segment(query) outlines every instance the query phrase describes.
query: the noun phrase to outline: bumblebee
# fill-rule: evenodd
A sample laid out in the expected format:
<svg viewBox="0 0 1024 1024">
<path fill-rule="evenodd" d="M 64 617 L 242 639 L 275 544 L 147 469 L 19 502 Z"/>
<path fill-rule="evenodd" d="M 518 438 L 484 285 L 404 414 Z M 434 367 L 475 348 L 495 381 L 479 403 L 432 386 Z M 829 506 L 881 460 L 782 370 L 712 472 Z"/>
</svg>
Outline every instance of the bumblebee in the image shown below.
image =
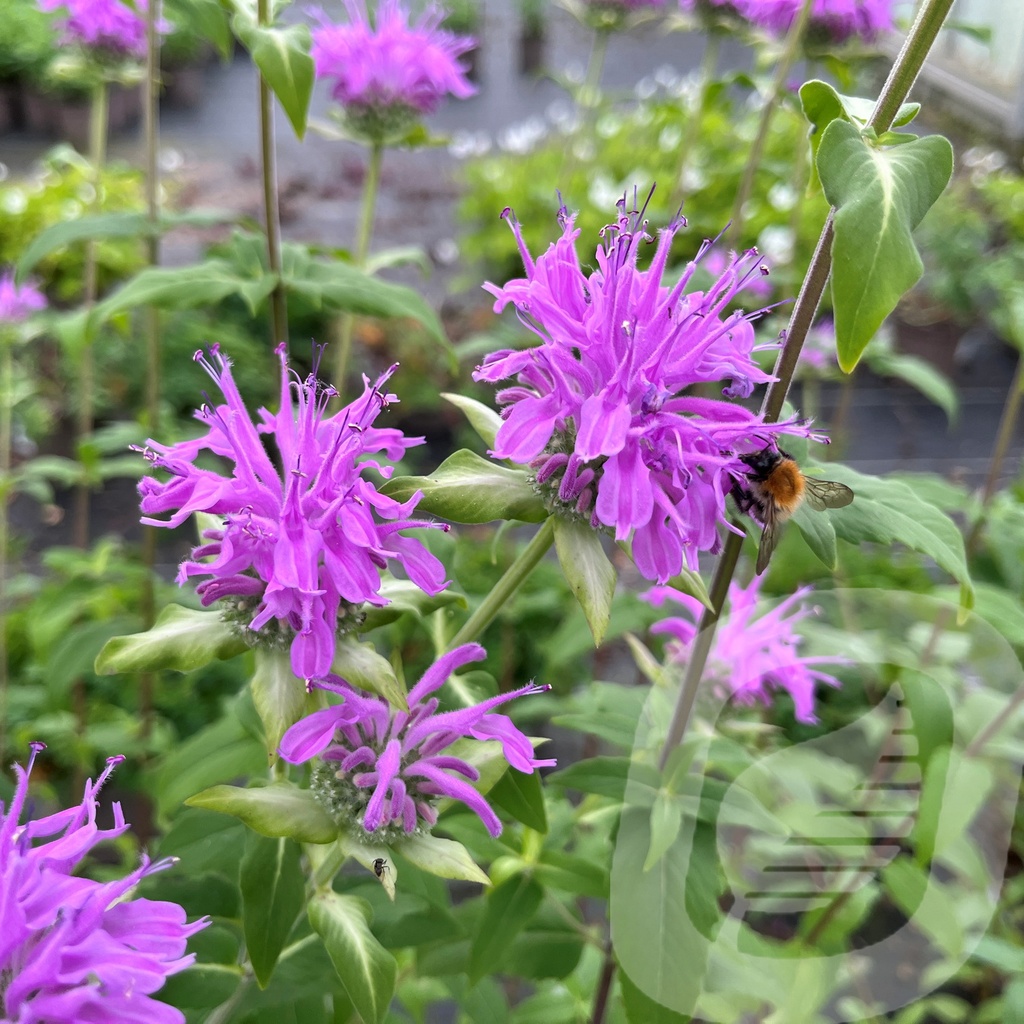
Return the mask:
<svg viewBox="0 0 1024 1024">
<path fill-rule="evenodd" d="M 767 567 L 772 553 L 778 542 L 781 526 L 797 509 L 805 499 L 814 511 L 844 507 L 854 500 L 854 492 L 842 483 L 805 476 L 790 454 L 771 444 L 758 452 L 738 457 L 749 469 L 745 482 L 735 481 L 732 494 L 741 512 L 748 514 L 763 527 L 755 571 L 759 576 Z"/>
</svg>

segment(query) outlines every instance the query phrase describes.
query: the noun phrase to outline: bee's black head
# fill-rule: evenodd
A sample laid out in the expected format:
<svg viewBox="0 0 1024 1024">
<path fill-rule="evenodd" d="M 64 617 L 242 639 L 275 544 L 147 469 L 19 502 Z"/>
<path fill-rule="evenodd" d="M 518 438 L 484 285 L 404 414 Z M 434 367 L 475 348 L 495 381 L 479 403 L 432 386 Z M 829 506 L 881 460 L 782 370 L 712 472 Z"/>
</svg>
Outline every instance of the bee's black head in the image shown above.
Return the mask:
<svg viewBox="0 0 1024 1024">
<path fill-rule="evenodd" d="M 750 468 L 750 476 L 754 479 L 764 481 L 779 464 L 786 459 L 791 458 L 787 453 L 774 446 L 769 446 L 757 452 L 740 456 L 740 460 Z"/>
</svg>

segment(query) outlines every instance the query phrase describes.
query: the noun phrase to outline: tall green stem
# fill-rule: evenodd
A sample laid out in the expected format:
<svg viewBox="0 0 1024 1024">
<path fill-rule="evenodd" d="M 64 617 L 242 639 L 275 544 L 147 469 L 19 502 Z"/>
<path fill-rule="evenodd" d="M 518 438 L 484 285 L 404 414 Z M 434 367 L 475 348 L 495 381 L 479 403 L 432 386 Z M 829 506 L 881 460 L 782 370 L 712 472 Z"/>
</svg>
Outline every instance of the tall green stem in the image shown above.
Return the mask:
<svg viewBox="0 0 1024 1024">
<path fill-rule="evenodd" d="M 7 717 L 9 670 L 6 637 L 8 554 L 9 536 L 9 503 L 12 496 L 11 459 L 14 384 L 13 336 L 0 329 L 0 763 L 6 764 L 6 725 Z"/>
<path fill-rule="evenodd" d="M 553 519 L 549 517 L 544 522 L 537 533 L 515 560 L 492 590 L 448 644 L 449 651 L 461 645 L 476 640 L 493 620 L 551 547 L 554 539 Z"/>
<path fill-rule="evenodd" d="M 579 103 L 586 111 L 592 111 L 597 107 L 600 97 L 600 82 L 603 71 L 609 43 L 610 31 L 606 29 L 596 29 L 585 79 L 579 94 Z"/>
<path fill-rule="evenodd" d="M 149 232 L 147 239 L 147 261 L 150 266 L 158 266 L 160 261 L 159 221 L 160 217 L 158 147 L 159 136 L 160 38 L 158 27 L 161 6 L 158 0 L 150 0 L 146 12 L 146 33 L 147 41 L 146 76 L 142 85 L 144 142 L 145 146 L 145 186 Z M 159 311 L 153 305 L 145 309 L 146 364 L 146 399 L 147 423 L 150 436 L 157 436 L 159 424 L 160 398 L 161 326 Z M 156 561 L 157 528 L 143 527 L 143 563 L 145 569 L 140 597 L 140 614 L 144 631 L 152 626 L 156 614 L 154 577 Z M 153 696 L 157 678 L 152 672 L 144 672 L 140 679 L 139 715 L 141 735 L 145 738 L 151 734 L 153 720 Z"/>
<path fill-rule="evenodd" d="M 269 272 L 276 276 L 276 284 L 270 296 L 271 340 L 272 349 L 281 343 L 288 344 L 288 323 L 286 294 L 281 276 L 282 270 L 280 223 L 273 100 L 272 92 L 262 73 L 258 73 L 259 116 L 265 228 L 266 234 Z M 257 0 L 257 15 L 260 26 L 268 26 L 270 22 L 270 0 Z"/>
<path fill-rule="evenodd" d="M 734 247 L 739 247 L 742 243 L 744 220 L 744 209 L 750 196 L 756 173 L 759 168 L 773 119 L 788 85 L 789 73 L 799 54 L 809 21 L 814 0 L 805 0 L 788 33 L 783 52 L 777 64 L 769 94 L 762 108 L 756 136 L 748 158 L 735 200 L 729 236 Z"/>
<path fill-rule="evenodd" d="M 776 422 L 781 414 L 805 338 L 812 322 L 830 273 L 834 215 L 830 212 L 823 229 L 792 313 L 785 343 L 773 371 L 777 380 L 769 386 L 760 412 L 765 423 Z M 664 766 L 672 750 L 683 738 L 714 637 L 714 633 L 742 547 L 743 537 L 729 531 L 711 587 L 712 608 L 703 610 L 687 671 L 677 701 L 665 746 L 660 757 L 660 764 Z M 941 25 L 952 6 L 953 0 L 924 0 L 904 45 L 883 88 L 869 124 L 879 134 L 889 129 L 916 78 Z"/>
<path fill-rule="evenodd" d="M 364 267 L 368 255 L 379 189 L 384 145 L 376 141 L 371 147 L 363 190 L 361 211 L 354 253 L 354 265 L 360 269 Z M 344 314 L 340 319 L 337 350 L 334 366 L 334 386 L 338 392 L 337 403 L 341 403 L 344 395 L 347 370 L 350 358 L 355 319 L 352 314 Z"/>
<path fill-rule="evenodd" d="M 104 81 L 94 87 L 90 105 L 89 150 L 93 187 L 92 212 L 97 214 L 101 208 L 102 170 L 105 163 L 109 99 L 108 84 Z M 76 426 L 76 442 L 82 445 L 93 431 L 95 400 L 95 369 L 92 337 L 87 337 L 82 350 L 79 372 L 79 402 Z M 81 548 L 87 547 L 89 538 L 89 514 L 90 484 L 85 480 L 76 487 L 73 533 L 74 544 Z M 98 291 L 98 264 L 96 243 L 91 240 L 86 242 L 83 278 L 83 304 L 87 310 L 95 303 Z"/>
<path fill-rule="evenodd" d="M 676 182 L 676 195 L 670 205 L 674 208 L 685 199 L 685 178 L 690 155 L 695 149 L 707 103 L 710 87 L 714 81 L 717 70 L 721 44 L 721 35 L 717 32 L 711 32 L 707 34 L 705 47 L 699 71 L 698 90 L 694 108 L 686 123 L 680 146 L 680 159 Z"/>
<path fill-rule="evenodd" d="M 1024 387 L 1024 357 L 1019 356 L 1016 367 L 1005 402 L 990 462 L 989 469 L 982 491 L 979 514 L 968 535 L 965 545 L 968 554 L 972 554 L 976 548 L 986 521 L 988 509 L 994 496 L 1003 464 L 1011 443 L 1015 426 L 1019 415 Z"/>
</svg>

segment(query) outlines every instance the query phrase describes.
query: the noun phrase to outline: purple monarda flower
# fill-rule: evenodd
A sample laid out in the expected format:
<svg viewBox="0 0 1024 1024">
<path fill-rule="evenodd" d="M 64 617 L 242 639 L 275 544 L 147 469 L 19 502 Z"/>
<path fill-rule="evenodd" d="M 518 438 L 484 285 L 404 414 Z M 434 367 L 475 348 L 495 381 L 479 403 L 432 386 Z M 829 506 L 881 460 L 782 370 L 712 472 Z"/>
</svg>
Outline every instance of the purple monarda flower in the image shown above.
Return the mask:
<svg viewBox="0 0 1024 1024">
<path fill-rule="evenodd" d="M 530 685 L 488 699 L 471 707 L 439 713 L 435 693 L 456 669 L 485 657 L 485 650 L 476 643 L 463 645 L 437 660 L 408 693 L 409 712 L 398 711 L 381 697 L 358 690 L 336 675 L 311 684 L 342 696 L 344 702 L 312 713 L 288 729 L 279 745 L 282 758 L 294 764 L 320 757 L 313 771 L 312 791 L 340 825 L 358 823 L 384 843 L 425 828 L 428 832 L 437 820 L 436 801 L 444 797 L 460 801 L 477 813 L 493 836 L 499 835 L 503 826 L 488 803 L 471 784 L 479 778 L 479 771 L 463 759 L 444 752 L 458 739 L 499 740 L 507 763 L 525 773 L 556 764 L 554 760 L 535 760 L 530 740 L 506 716 L 492 712 L 495 707 L 523 695 L 544 692 L 551 687 Z"/>
<path fill-rule="evenodd" d="M 21 322 L 33 313 L 45 308 L 47 302 L 41 292 L 32 285 L 27 283 L 19 286 L 15 282 L 13 271 L 8 271 L 0 274 L 0 325 Z"/>
<path fill-rule="evenodd" d="M 475 46 L 473 38 L 456 35 L 439 27 L 444 13 L 433 3 L 413 22 L 402 0 L 380 0 L 374 20 L 368 13 L 365 0 L 344 0 L 349 19 L 348 24 L 323 23 L 313 31 L 312 53 L 318 78 L 334 79 L 332 94 L 356 125 L 372 137 L 404 124 L 411 125 L 420 115 L 434 112 L 448 93 L 463 99 L 476 93 L 459 58 Z"/>
<path fill-rule="evenodd" d="M 168 447 L 150 440 L 144 454 L 153 464 L 172 475 L 167 483 L 148 476 L 139 483 L 144 524 L 175 528 L 197 511 L 221 517 L 224 526 L 203 532 L 206 539 L 179 568 L 179 585 L 194 576 L 210 577 L 196 588 L 205 606 L 226 597 L 234 615 L 270 644 L 290 643 L 292 669 L 300 678 L 325 677 L 333 659 L 339 617 L 364 603 L 382 605 L 380 571 L 396 560 L 415 584 L 431 595 L 447 586 L 443 565 L 417 540 L 402 536 L 400 531 L 424 526 L 448 530 L 448 525 L 409 519 L 422 494 L 417 491 L 404 505 L 378 492 L 367 471 L 390 477 L 393 467 L 370 456 L 382 453 L 393 462 L 424 439 L 404 437 L 398 429 L 373 427 L 377 414 L 397 397 L 382 390 L 397 363 L 372 384 L 364 377 L 364 394 L 333 416 L 324 413 L 336 390 L 320 385 L 312 373 L 303 383 L 288 367 L 284 346 L 278 347 L 282 379 L 278 414 L 261 409 L 259 425 L 254 424 L 233 381 L 228 360 L 214 346 L 208 358 L 195 354 L 225 397 L 225 405 L 200 408 L 195 417 L 210 429 L 202 437 Z M 235 463 L 230 477 L 198 466 L 196 460 L 205 450 Z M 273 439 L 279 461 L 276 465 L 263 444 L 265 435 Z M 151 516 L 172 511 L 166 522 Z M 276 619 L 278 630 L 265 629 Z"/>
<path fill-rule="evenodd" d="M 47 11 L 64 8 L 68 15 L 58 22 L 66 41 L 77 43 L 91 50 L 104 51 L 116 56 L 143 57 L 146 51 L 146 0 L 137 0 L 130 5 L 119 0 L 39 0 L 40 9 Z"/>
<path fill-rule="evenodd" d="M 44 744 L 33 744 L 28 769 L 15 765 L 17 784 L 9 808 L 0 803 L 0 1020 L 14 1024 L 79 1024 L 86 1022 L 122 1022 L 126 1024 L 184 1024 L 182 1012 L 149 996 L 161 988 L 166 977 L 191 965 L 195 955 L 185 955 L 187 938 L 209 924 L 208 917 L 187 925 L 185 911 L 175 903 L 129 897 L 141 878 L 173 866 L 171 858 L 152 863 L 144 856 L 139 867 L 121 880 L 100 882 L 75 874 L 85 857 L 100 842 L 120 836 L 128 829 L 119 804 L 113 803 L 114 827 L 103 830 L 96 823 L 97 795 L 121 757 L 108 758 L 107 767 L 96 783 L 88 782 L 81 805 L 21 824 L 34 759 Z"/>
<path fill-rule="evenodd" d="M 496 312 L 510 302 L 542 342 L 537 347 L 493 353 L 474 374 L 475 379 L 495 382 L 514 378 L 516 383 L 496 394 L 504 418 L 491 455 L 530 465 L 551 510 L 614 531 L 617 541 L 633 536 L 632 553 L 640 573 L 663 583 L 686 566 L 697 569 L 699 552 L 719 550 L 718 525 L 728 528 L 724 502 L 735 481 L 745 482 L 748 469 L 738 456 L 764 447 L 783 434 L 811 435 L 807 427 L 792 420 L 771 425 L 738 404 L 683 394 L 691 385 L 728 380 L 727 397 L 748 396 L 757 384 L 774 379 L 753 362 L 755 314 L 727 311 L 735 296 L 768 271 L 755 249 L 732 257 L 707 292 L 686 290 L 697 265 L 711 246 L 707 241 L 671 288 L 662 283 L 674 234 L 686 223 L 681 217 L 662 231 L 648 270 L 638 269 L 639 246 L 651 240 L 640 210 L 627 213 L 622 199 L 618 223 L 605 227 L 596 254 L 597 269 L 586 274 L 578 261 L 574 220 L 561 208 L 562 237 L 534 262 L 510 211 L 506 210 L 528 274 L 501 287 L 485 285 L 497 297 Z"/>
<path fill-rule="evenodd" d="M 746 589 L 734 582 L 729 589 L 729 615 L 718 624 L 706 672 L 720 696 L 727 696 L 743 703 L 770 703 L 772 690 L 785 689 L 793 699 L 796 720 L 810 724 L 817 723 L 814 707 L 815 684 L 822 683 L 835 687 L 841 686 L 835 677 L 819 670 L 815 666 L 848 664 L 847 659 L 840 657 L 801 657 L 798 652 L 803 638 L 793 629 L 799 622 L 816 611 L 803 601 L 813 590 L 808 586 L 801 588 L 769 611 L 756 614 L 761 577 L 755 576 Z M 666 647 L 669 659 L 685 664 L 702 607 L 698 600 L 668 586 L 658 586 L 641 595 L 642 599 L 660 609 L 666 601 L 674 601 L 684 606 L 690 618 L 672 617 L 653 624 L 652 631 L 672 638 Z"/>
<path fill-rule="evenodd" d="M 857 37 L 870 42 L 881 34 L 893 29 L 893 0 L 814 0 L 810 17 L 810 32 L 833 42 L 842 42 L 852 37 Z M 776 34 L 786 34 L 803 7 L 803 0 L 736 0 L 736 7 L 748 20 Z"/>
</svg>

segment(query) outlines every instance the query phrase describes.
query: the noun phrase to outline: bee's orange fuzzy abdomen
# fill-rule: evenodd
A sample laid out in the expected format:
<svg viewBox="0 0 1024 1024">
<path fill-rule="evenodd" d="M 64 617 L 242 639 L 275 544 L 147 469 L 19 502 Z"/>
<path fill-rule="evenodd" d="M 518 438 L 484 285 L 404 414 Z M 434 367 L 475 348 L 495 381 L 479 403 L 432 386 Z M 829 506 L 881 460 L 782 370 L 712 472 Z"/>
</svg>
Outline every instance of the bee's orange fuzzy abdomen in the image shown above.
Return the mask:
<svg viewBox="0 0 1024 1024">
<path fill-rule="evenodd" d="M 791 459 L 786 459 L 778 463 L 761 485 L 782 513 L 787 515 L 796 510 L 804 495 L 805 485 L 803 475 L 795 461 Z"/>
</svg>

